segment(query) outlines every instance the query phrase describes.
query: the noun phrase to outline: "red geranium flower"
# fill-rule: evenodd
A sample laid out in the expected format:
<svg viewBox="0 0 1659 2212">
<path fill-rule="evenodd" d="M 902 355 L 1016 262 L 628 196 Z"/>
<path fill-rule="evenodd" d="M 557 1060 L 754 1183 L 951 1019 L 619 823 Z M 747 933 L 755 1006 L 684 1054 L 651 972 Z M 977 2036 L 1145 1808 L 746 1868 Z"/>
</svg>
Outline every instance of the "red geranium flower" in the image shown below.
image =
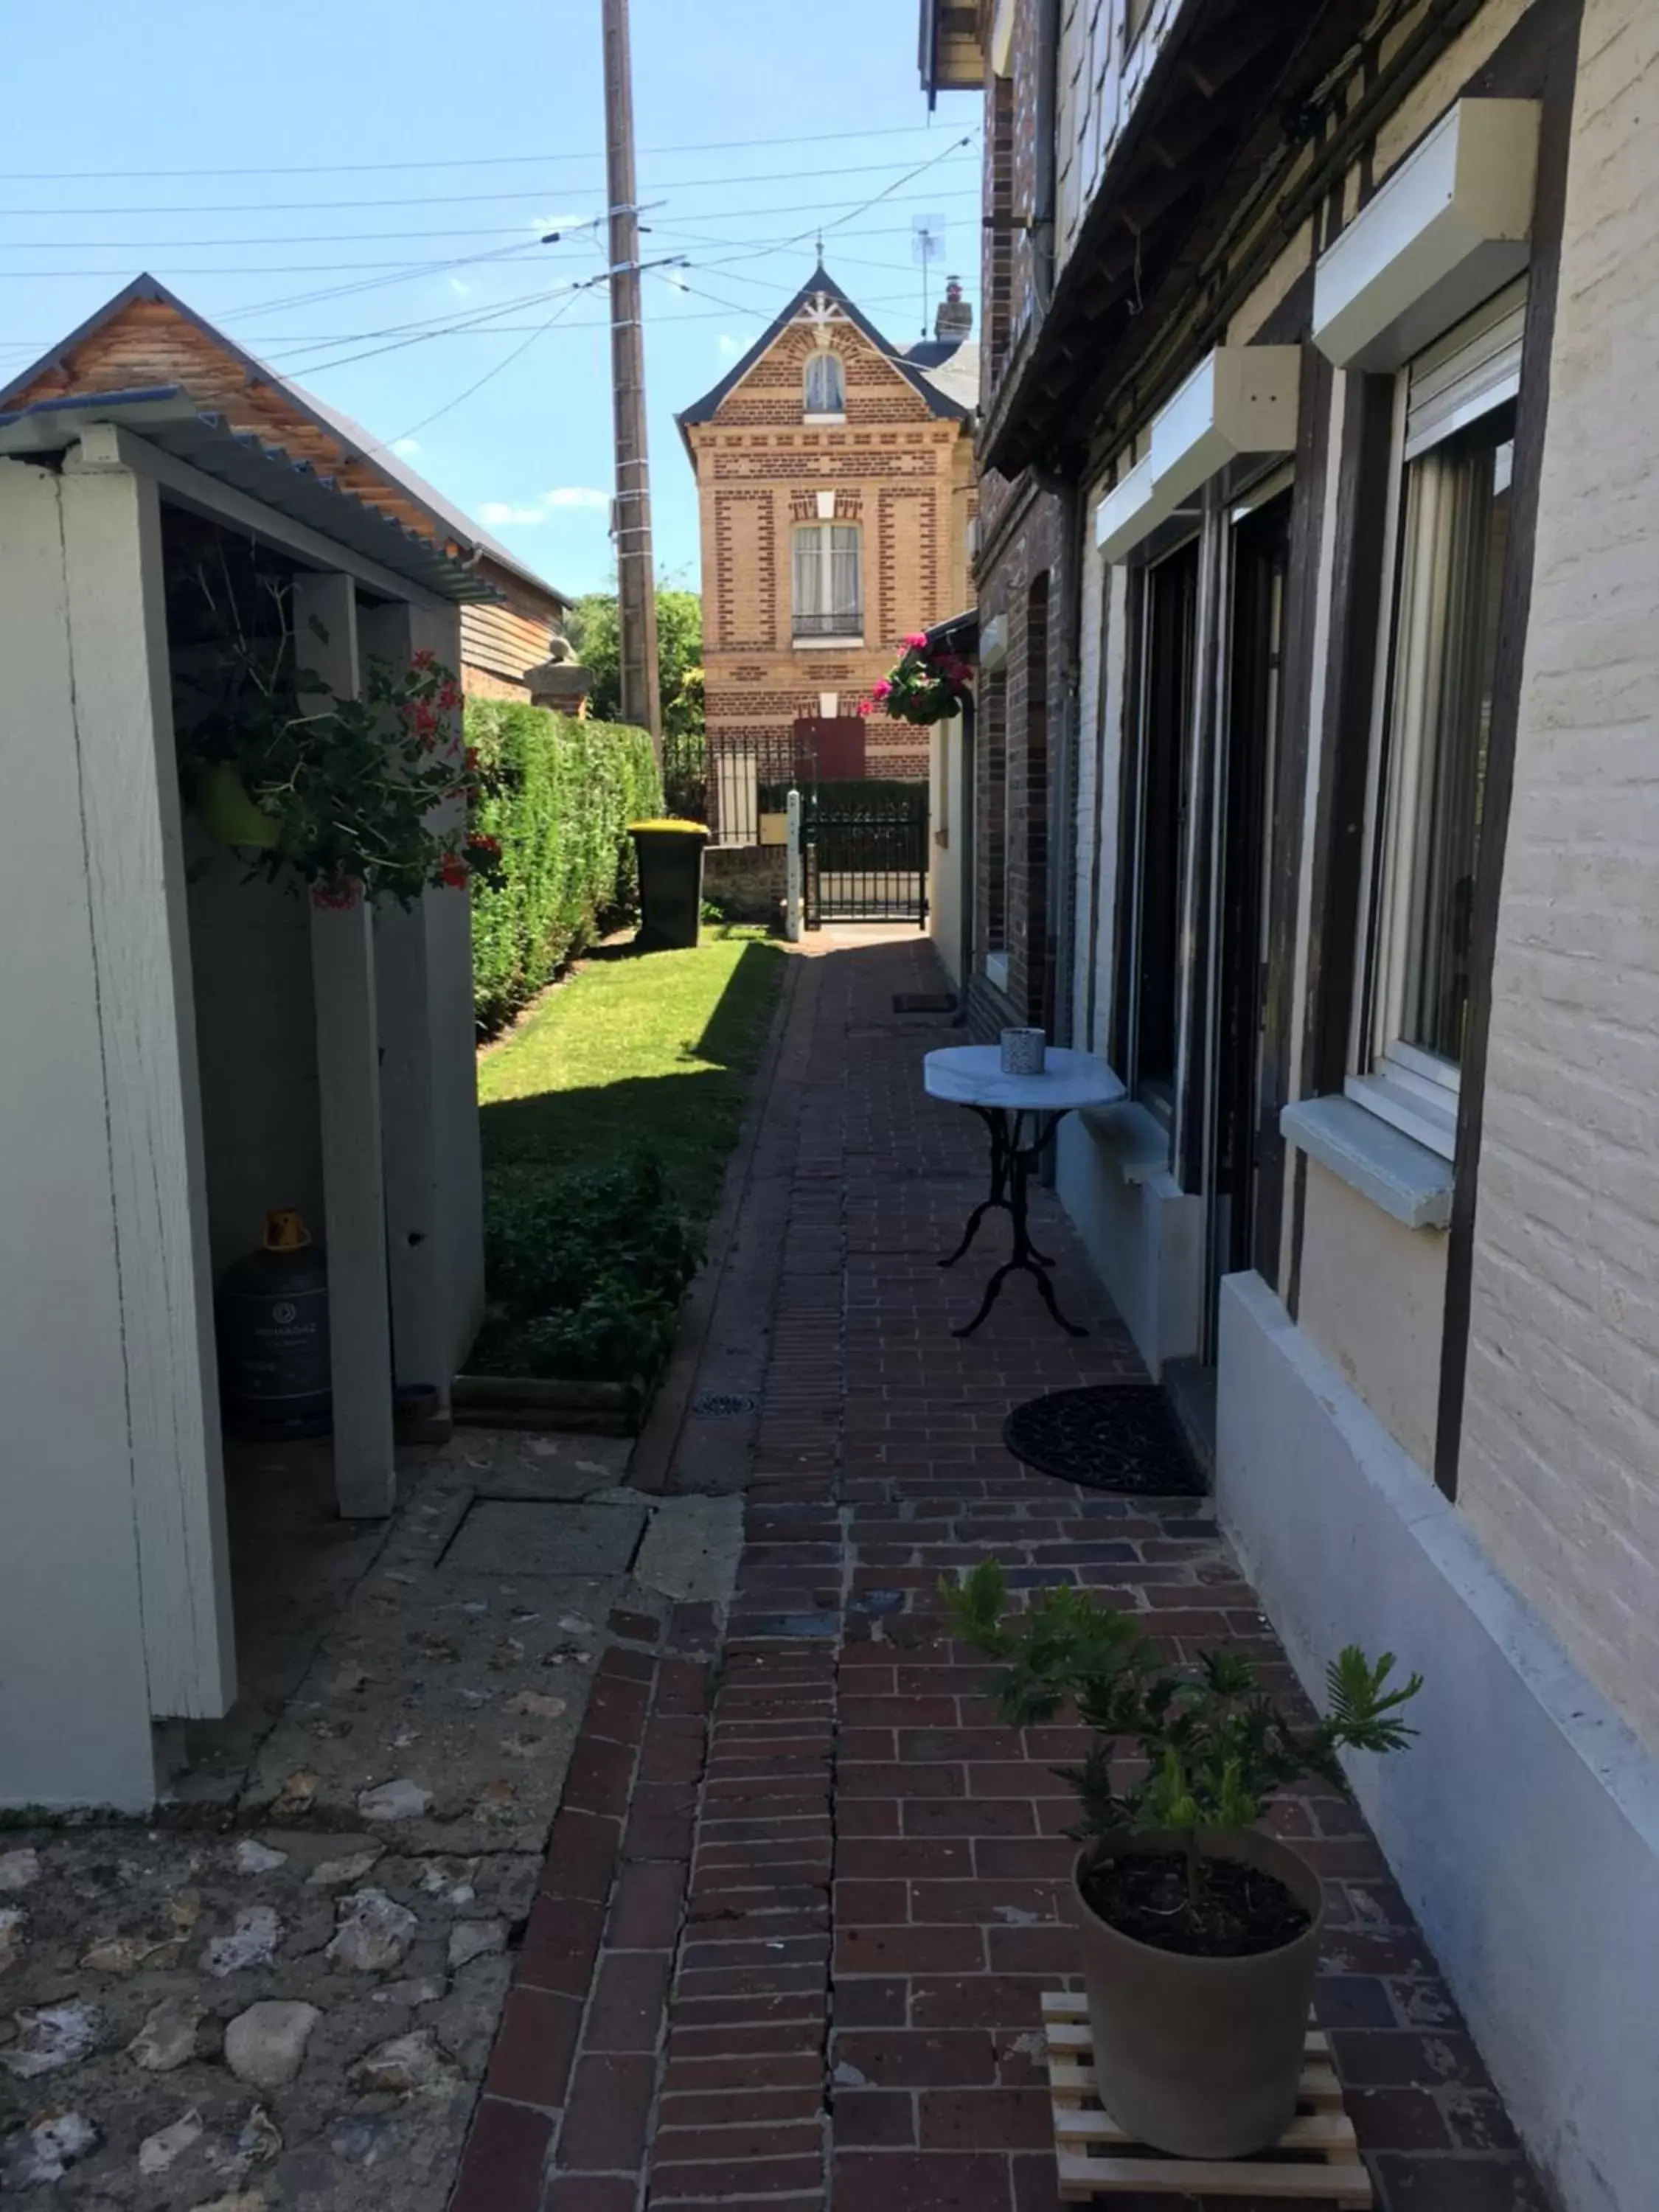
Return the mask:
<svg viewBox="0 0 1659 2212">
<path fill-rule="evenodd" d="M 445 854 L 439 868 L 439 881 L 443 887 L 461 888 L 465 886 L 469 879 L 469 871 L 464 860 L 456 853 Z"/>
</svg>

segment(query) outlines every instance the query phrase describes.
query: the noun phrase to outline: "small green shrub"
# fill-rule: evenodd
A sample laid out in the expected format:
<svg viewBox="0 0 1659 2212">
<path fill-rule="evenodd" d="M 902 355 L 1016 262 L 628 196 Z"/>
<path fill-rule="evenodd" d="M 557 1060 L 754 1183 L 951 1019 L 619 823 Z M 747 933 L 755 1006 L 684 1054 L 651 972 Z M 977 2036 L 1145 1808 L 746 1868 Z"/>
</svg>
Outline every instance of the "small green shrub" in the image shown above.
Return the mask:
<svg viewBox="0 0 1659 2212">
<path fill-rule="evenodd" d="M 497 882 L 474 886 L 472 908 L 475 1014 L 481 1036 L 490 1036 L 552 980 L 566 960 L 635 900 L 637 883 L 629 823 L 662 812 L 661 781 L 649 738 L 641 729 L 562 718 L 522 702 L 477 700 L 468 702 L 465 726 L 477 790 L 470 820 L 473 833 L 494 838 L 500 846 Z"/>
<path fill-rule="evenodd" d="M 672 1347 L 679 1297 L 702 1259 L 701 1242 L 675 1206 L 660 1163 L 644 1152 L 618 1168 L 492 1183 L 487 1203 L 485 1231 L 489 1312 L 471 1361 L 476 1371 L 566 1379 L 627 1381 L 656 1375 Z"/>
<path fill-rule="evenodd" d="M 1394 1654 L 1370 1662 L 1357 1645 L 1346 1646 L 1327 1670 L 1328 1716 L 1311 1727 L 1297 1727 L 1259 1686 L 1253 1663 L 1241 1652 L 1205 1651 L 1191 1670 L 1170 1665 L 1131 1615 L 1098 1603 L 1091 1593 L 1067 1585 L 1035 1593 L 1024 1613 L 1011 1609 L 1007 1578 L 999 1562 L 988 1560 L 939 1586 L 955 1635 L 1001 1666 L 989 1692 L 1008 1724 L 1021 1728 L 1050 1722 L 1068 1706 L 1094 1737 L 1081 1766 L 1059 1770 L 1080 1800 L 1077 1837 L 1171 1831 L 1183 1838 L 1192 1909 L 1197 1910 L 1206 1878 L 1197 1842 L 1200 1833 L 1237 1831 L 1258 1820 L 1281 1788 L 1312 1774 L 1346 1791 L 1338 1751 L 1398 1752 L 1416 1735 L 1400 1711 L 1422 1688 L 1420 1674 L 1391 1688 Z"/>
</svg>

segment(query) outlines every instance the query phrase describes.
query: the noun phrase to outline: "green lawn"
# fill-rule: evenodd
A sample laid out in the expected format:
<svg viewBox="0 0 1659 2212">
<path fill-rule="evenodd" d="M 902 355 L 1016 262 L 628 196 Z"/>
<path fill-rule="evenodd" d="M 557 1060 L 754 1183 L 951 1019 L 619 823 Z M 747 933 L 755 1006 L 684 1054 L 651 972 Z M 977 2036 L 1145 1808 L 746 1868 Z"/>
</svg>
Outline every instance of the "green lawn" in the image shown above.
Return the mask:
<svg viewBox="0 0 1659 2212">
<path fill-rule="evenodd" d="M 514 1034 L 484 1052 L 479 1067 L 486 1182 L 495 1193 L 536 1184 L 550 1172 L 610 1166 L 643 1148 L 661 1160 L 684 1215 L 699 1227 L 711 1215 L 782 978 L 785 954 L 761 932 L 732 927 L 712 933 L 694 951 L 635 954 L 629 946 L 598 954 L 529 1012 Z"/>
</svg>

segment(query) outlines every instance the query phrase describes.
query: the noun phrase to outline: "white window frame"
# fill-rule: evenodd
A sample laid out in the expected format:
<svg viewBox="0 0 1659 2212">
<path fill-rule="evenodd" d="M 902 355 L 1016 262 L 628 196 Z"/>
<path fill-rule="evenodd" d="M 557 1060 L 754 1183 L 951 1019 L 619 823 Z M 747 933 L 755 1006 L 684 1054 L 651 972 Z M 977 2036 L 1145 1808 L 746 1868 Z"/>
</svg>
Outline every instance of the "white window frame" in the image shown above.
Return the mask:
<svg viewBox="0 0 1659 2212">
<path fill-rule="evenodd" d="M 803 419 L 808 425 L 838 425 L 846 422 L 846 370 L 844 362 L 834 348 L 820 347 L 808 355 L 803 375 Z M 836 387 L 840 394 L 840 406 L 829 409 L 814 409 L 811 404 L 813 375 L 819 366 L 826 363 L 830 366 Z"/>
<path fill-rule="evenodd" d="M 791 535 L 792 634 L 795 647 L 842 649 L 863 643 L 864 605 L 863 529 L 859 523 L 839 520 L 797 522 Z M 839 610 L 829 603 L 814 607 L 802 606 L 799 589 L 800 540 L 810 535 L 818 539 L 817 568 L 820 600 L 834 601 L 835 534 L 842 531 L 852 532 L 855 555 L 857 587 L 854 608 Z M 816 634 L 802 634 L 801 621 L 827 621 L 840 613 L 847 616 L 849 629 Z"/>
<path fill-rule="evenodd" d="M 1426 454 L 1517 397 L 1526 279 L 1512 284 L 1397 373 L 1394 465 L 1385 524 L 1394 570 L 1387 584 L 1393 611 L 1386 653 L 1382 656 L 1374 728 L 1364 910 L 1370 916 L 1346 1096 L 1444 1159 L 1455 1158 L 1461 1084 L 1460 1065 L 1407 1041 L 1402 1034 L 1413 955 L 1419 800 L 1431 744 L 1425 694 L 1434 660 L 1425 647 L 1434 570 L 1405 543 L 1411 516 L 1410 471 Z"/>
</svg>

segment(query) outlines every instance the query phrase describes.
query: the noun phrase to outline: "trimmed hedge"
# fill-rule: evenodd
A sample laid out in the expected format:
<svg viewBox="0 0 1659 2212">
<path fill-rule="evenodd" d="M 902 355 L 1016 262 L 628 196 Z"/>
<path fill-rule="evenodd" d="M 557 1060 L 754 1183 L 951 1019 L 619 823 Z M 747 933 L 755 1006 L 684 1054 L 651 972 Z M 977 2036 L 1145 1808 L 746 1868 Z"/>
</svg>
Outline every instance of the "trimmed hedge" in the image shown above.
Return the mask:
<svg viewBox="0 0 1659 2212">
<path fill-rule="evenodd" d="M 660 779 L 648 734 L 640 728 L 576 720 L 521 702 L 471 699 L 465 708 L 465 739 L 476 756 L 479 795 L 472 808 L 472 827 L 500 841 L 502 881 L 494 887 L 476 880 L 471 891 L 475 1014 L 480 1036 L 489 1036 L 542 989 L 605 921 L 629 905 L 637 887 L 628 823 L 663 811 Z"/>
</svg>

